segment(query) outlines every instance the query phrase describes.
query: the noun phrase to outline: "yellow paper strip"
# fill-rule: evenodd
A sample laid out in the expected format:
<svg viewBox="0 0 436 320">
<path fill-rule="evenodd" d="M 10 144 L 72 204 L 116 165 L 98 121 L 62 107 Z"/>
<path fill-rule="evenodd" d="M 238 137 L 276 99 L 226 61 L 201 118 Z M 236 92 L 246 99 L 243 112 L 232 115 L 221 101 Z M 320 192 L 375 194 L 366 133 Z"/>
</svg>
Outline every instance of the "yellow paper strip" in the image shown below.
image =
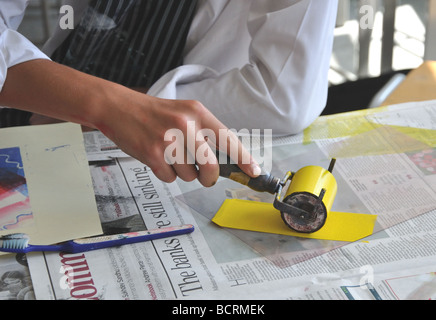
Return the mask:
<svg viewBox="0 0 436 320">
<path fill-rule="evenodd" d="M 295 232 L 286 226 L 282 219 L 279 211 L 273 207 L 272 203 L 267 203 L 236 199 L 226 199 L 212 221 L 222 227 L 277 234 L 308 238 L 327 240 L 346 241 L 350 242 L 356 241 L 372 234 L 377 216 L 369 214 L 363 214 L 340 212 L 330 212 L 327 217 L 325 225 L 321 229 L 316 232 L 308 234 Z"/>
</svg>

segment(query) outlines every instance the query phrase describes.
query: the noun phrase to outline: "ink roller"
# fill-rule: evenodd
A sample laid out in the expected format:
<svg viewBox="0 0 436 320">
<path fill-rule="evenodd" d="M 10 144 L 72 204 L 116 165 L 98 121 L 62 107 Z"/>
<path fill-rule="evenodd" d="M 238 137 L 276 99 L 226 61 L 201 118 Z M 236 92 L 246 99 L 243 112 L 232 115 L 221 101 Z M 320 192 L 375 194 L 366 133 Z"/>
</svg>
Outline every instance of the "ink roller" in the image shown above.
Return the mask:
<svg viewBox="0 0 436 320">
<path fill-rule="evenodd" d="M 312 233 L 322 228 L 332 207 L 337 190 L 337 184 L 332 172 L 336 160 L 332 158 L 328 170 L 318 166 L 307 166 L 302 168 L 296 172 L 288 171 L 282 180 L 271 175 L 270 173 L 262 171 L 258 177 L 252 178 L 244 173 L 236 164 L 230 163 L 230 159 L 227 163 L 220 163 L 220 176 L 230 179 L 247 186 L 252 189 L 259 192 L 267 192 L 275 195 L 273 206 L 280 211 L 282 219 L 287 226 L 295 231 L 303 233 Z M 289 181 L 289 186 L 282 197 L 282 192 Z"/>
</svg>

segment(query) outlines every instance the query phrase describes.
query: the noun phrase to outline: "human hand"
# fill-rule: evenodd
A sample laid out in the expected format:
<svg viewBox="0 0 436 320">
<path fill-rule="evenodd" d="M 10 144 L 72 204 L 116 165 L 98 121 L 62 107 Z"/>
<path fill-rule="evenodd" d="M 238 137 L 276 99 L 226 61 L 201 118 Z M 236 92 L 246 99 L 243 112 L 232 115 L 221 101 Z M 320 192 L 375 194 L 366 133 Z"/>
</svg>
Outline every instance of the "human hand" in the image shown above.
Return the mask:
<svg viewBox="0 0 436 320">
<path fill-rule="evenodd" d="M 213 147 L 229 154 L 245 173 L 252 177 L 259 175 L 260 169 L 257 164 L 233 132 L 229 130 L 204 107 L 200 102 L 193 100 L 172 100 L 156 98 L 118 86 L 113 91 L 110 99 L 111 103 L 105 104 L 105 110 L 99 122 L 94 125 L 120 147 L 123 151 L 147 165 L 160 180 L 167 182 L 172 182 L 178 177 L 185 181 L 191 181 L 197 178 L 203 186 L 211 186 L 217 181 L 219 174 L 219 165 Z"/>
<path fill-rule="evenodd" d="M 78 71 L 47 60 L 32 60 L 9 68 L 7 79 L 0 94 L 0 105 L 26 110 L 50 118 L 78 123 L 89 128 L 99 129 L 125 152 L 150 167 L 158 178 L 167 182 L 173 182 L 178 175 L 182 180 L 191 181 L 197 178 L 204 186 L 212 186 L 219 177 L 219 167 L 215 155 L 207 143 L 213 143 L 222 151 L 229 153 L 235 163 L 239 164 L 240 168 L 251 177 L 258 176 L 260 170 L 246 149 L 244 149 L 239 139 L 218 120 L 199 101 L 160 99 Z M 169 161 L 172 156 L 168 149 L 173 143 L 180 146 L 177 150 L 184 150 L 181 161 Z M 180 132 L 183 138 L 176 141 L 164 138 L 171 130 Z M 33 118 L 33 122 L 46 123 L 47 119 Z M 199 154 L 202 161 L 187 161 L 198 160 Z M 233 147 L 237 152 L 230 152 Z M 192 141 L 188 137 L 195 137 Z"/>
</svg>

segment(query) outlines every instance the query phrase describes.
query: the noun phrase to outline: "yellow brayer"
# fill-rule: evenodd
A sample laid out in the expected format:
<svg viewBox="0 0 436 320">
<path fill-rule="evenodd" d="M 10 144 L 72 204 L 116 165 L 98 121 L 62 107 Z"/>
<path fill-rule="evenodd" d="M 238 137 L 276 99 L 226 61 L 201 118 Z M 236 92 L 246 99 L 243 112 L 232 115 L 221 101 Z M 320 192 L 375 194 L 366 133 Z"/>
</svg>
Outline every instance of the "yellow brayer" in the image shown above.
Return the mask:
<svg viewBox="0 0 436 320">
<path fill-rule="evenodd" d="M 252 178 L 242 172 L 240 168 L 235 164 L 220 164 L 220 176 L 228 178 L 245 185 L 256 191 L 264 192 L 268 192 L 276 195 L 272 206 L 280 211 L 282 219 L 287 226 L 293 230 L 303 233 L 312 233 L 323 227 L 334 202 L 337 190 L 337 184 L 332 172 L 336 160 L 332 159 L 327 170 L 319 166 L 306 166 L 295 172 L 290 171 L 286 173 L 285 177 L 281 180 L 266 172 L 262 172 L 258 177 Z M 289 186 L 282 196 L 284 188 L 289 181 Z"/>
</svg>

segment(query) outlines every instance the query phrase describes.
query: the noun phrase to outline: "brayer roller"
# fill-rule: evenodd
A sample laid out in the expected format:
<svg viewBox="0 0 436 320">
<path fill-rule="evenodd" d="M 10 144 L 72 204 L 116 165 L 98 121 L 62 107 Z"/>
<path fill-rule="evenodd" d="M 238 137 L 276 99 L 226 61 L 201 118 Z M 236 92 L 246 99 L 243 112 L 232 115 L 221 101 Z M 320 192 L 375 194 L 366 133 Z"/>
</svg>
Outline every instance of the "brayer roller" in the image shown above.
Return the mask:
<svg viewBox="0 0 436 320">
<path fill-rule="evenodd" d="M 220 176 L 230 179 L 247 186 L 256 191 L 262 192 L 266 192 L 276 195 L 273 204 L 275 208 L 281 212 L 281 216 L 285 224 L 290 228 L 298 232 L 307 233 L 311 233 L 320 229 L 325 223 L 329 211 L 331 210 L 337 190 L 337 184 L 332 172 L 336 160 L 332 159 L 327 170 L 319 166 L 307 166 L 302 168 L 296 172 L 288 171 L 284 178 L 280 180 L 267 172 L 262 172 L 257 178 L 252 178 L 244 173 L 237 165 L 229 162 L 224 164 L 220 164 Z M 289 186 L 282 197 L 283 189 L 289 180 Z"/>
</svg>

